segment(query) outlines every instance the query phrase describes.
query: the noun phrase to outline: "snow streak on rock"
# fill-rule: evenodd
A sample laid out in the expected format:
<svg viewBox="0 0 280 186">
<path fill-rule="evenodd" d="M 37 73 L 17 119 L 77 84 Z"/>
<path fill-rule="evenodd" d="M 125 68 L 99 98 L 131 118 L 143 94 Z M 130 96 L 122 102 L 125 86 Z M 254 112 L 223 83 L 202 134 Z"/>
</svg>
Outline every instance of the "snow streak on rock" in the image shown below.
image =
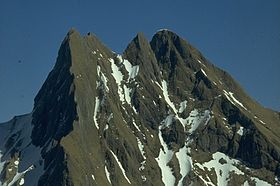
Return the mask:
<svg viewBox="0 0 280 186">
<path fill-rule="evenodd" d="M 144 146 L 141 141 L 138 137 L 136 137 L 138 145 L 139 150 L 143 158 L 143 162 L 142 160 L 141 165 L 139 168 L 140 171 L 145 169 L 146 159 L 144 148 Z"/>
<path fill-rule="evenodd" d="M 190 127 L 189 132 L 190 133 L 194 132 L 201 124 L 207 124 L 211 118 L 209 110 L 205 110 L 204 113 L 200 114 L 197 109 L 192 110 L 189 117 L 185 119 L 180 117 L 178 114 L 179 113 L 185 109 L 187 105 L 187 101 L 180 103 L 180 107 L 179 110 L 177 110 L 174 104 L 170 99 L 169 97 L 168 90 L 167 82 L 164 80 L 162 82 L 162 86 L 160 86 L 156 81 L 156 83 L 163 91 L 163 95 L 166 102 L 169 106 L 174 112 L 175 114 L 174 118 L 178 119 L 184 128 L 185 130 L 186 126 L 188 126 Z"/>
<path fill-rule="evenodd" d="M 189 116 L 186 120 L 187 121 L 186 124 L 190 127 L 189 129 L 189 133 L 193 133 L 199 126 L 203 124 L 206 125 L 209 121 L 211 119 L 210 112 L 209 110 L 205 110 L 204 113 L 199 113 L 197 109 L 192 110 Z"/>
<path fill-rule="evenodd" d="M 164 80 L 162 81 L 162 85 L 163 95 L 165 100 L 170 107 L 174 112 L 175 113 L 177 113 L 177 109 L 176 109 L 174 104 L 173 103 L 170 99 L 169 97 L 168 90 L 167 82 Z"/>
<path fill-rule="evenodd" d="M 234 105 L 236 105 L 236 104 L 243 108 L 243 109 L 247 110 L 247 108 L 245 108 L 243 104 L 234 97 L 232 92 L 228 92 L 224 90 L 223 89 L 224 94 L 230 102 Z"/>
<path fill-rule="evenodd" d="M 134 117 L 132 122 L 135 128 L 140 132 L 141 132 L 140 128 L 139 128 L 134 119 Z"/>
<path fill-rule="evenodd" d="M 202 73 L 207 77 L 208 77 L 206 73 L 203 69 L 201 69 Z"/>
<path fill-rule="evenodd" d="M 199 60 L 197 60 L 199 63 L 205 67 L 207 67 Z"/>
<path fill-rule="evenodd" d="M 118 85 L 118 92 L 121 102 L 124 102 L 125 99 L 124 98 L 123 89 L 122 91 L 121 83 L 123 80 L 123 75 L 119 69 L 120 68 L 116 65 L 114 60 L 113 59 L 109 59 L 109 60 L 111 63 L 112 74 L 115 80 L 117 85 Z"/>
<path fill-rule="evenodd" d="M 97 82 L 97 87 L 100 87 L 98 86 L 103 85 L 105 87 L 105 91 L 108 92 L 109 92 L 109 88 L 107 84 L 108 80 L 107 78 L 101 70 L 101 68 L 98 64 L 97 66 L 97 74 L 99 77 L 101 82 Z"/>
<path fill-rule="evenodd" d="M 105 168 L 105 174 L 107 179 L 110 184 L 111 184 L 110 174 L 106 166 L 106 164 L 104 170 Z"/>
<path fill-rule="evenodd" d="M 168 147 L 163 138 L 161 130 L 162 130 L 164 125 L 160 125 L 159 127 L 159 131 L 158 136 L 162 147 L 160 150 L 159 156 L 156 159 L 161 170 L 162 175 L 161 175 L 163 183 L 168 186 L 170 185 L 174 185 L 175 183 L 175 177 L 174 177 L 172 169 L 168 165 L 168 164 L 172 158 L 174 153 L 173 151 L 168 149 Z M 163 122 L 164 123 L 169 122 L 170 120 L 166 118 Z"/>
<path fill-rule="evenodd" d="M 95 102 L 94 117 L 94 122 L 97 129 L 99 129 L 99 125 L 97 120 L 98 118 L 97 119 L 97 114 L 100 108 L 100 99 L 97 97 L 96 96 Z"/>
<path fill-rule="evenodd" d="M 130 105 L 131 105 L 131 92 L 132 90 L 125 85 L 124 86 L 124 94 L 126 102 Z"/>
<path fill-rule="evenodd" d="M 117 58 L 122 62 L 125 67 L 126 71 L 128 72 L 129 76 L 127 81 L 129 82 L 129 81 L 134 79 L 137 75 L 139 71 L 139 65 L 133 66 L 131 64 L 128 60 L 124 59 L 123 59 L 121 55 L 118 55 Z"/>
<path fill-rule="evenodd" d="M 118 158 L 114 153 L 114 152 L 110 150 L 111 153 L 115 159 L 118 164 L 120 169 L 121 169 L 123 175 L 128 182 L 130 185 L 131 183 L 127 176 L 126 175 L 125 171 L 121 163 L 118 159 Z"/>
<path fill-rule="evenodd" d="M 111 61 L 112 74 L 118 86 L 118 93 L 121 101 L 123 105 L 125 102 L 131 106 L 135 113 L 135 108 L 132 106 L 131 101 L 131 96 L 132 88 L 129 87 L 132 85 L 129 85 L 130 82 L 135 80 L 135 78 L 137 75 L 139 71 L 139 65 L 133 66 L 131 64 L 128 60 L 124 59 L 123 59 L 121 55 L 117 55 L 118 60 L 119 64 L 119 67 L 116 65 L 114 60 L 113 59 L 109 59 L 110 63 Z M 120 68 L 124 67 L 128 73 L 128 79 L 125 81 L 124 75 L 122 73 L 120 69 L 122 69 Z"/>
<path fill-rule="evenodd" d="M 263 122 L 265 121 L 259 120 L 261 123 L 265 125 L 267 123 Z"/>
<path fill-rule="evenodd" d="M 176 156 L 178 160 L 180 169 L 180 173 L 182 177 L 181 178 L 178 183 L 178 186 L 183 186 L 183 180 L 188 174 L 192 169 L 192 163 L 193 165 L 192 158 L 188 155 L 190 152 L 190 148 L 187 147 L 187 144 L 185 144 L 185 146 L 180 149 L 179 150 L 176 154 Z"/>
</svg>

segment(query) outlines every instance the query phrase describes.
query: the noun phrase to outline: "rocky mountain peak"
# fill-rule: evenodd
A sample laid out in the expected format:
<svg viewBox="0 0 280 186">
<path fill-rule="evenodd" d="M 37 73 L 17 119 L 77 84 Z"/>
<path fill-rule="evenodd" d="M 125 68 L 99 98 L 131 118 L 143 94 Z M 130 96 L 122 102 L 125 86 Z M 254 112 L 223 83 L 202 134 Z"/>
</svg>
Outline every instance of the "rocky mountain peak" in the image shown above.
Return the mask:
<svg viewBox="0 0 280 186">
<path fill-rule="evenodd" d="M 191 53 L 193 49 L 188 43 L 188 42 L 180 37 L 175 33 L 171 31 L 167 30 L 160 30 L 162 31 L 158 31 L 153 37 L 151 41 L 151 45 L 155 52 L 158 57 L 162 56 L 162 55 L 168 58 L 172 58 L 172 55 L 176 54 L 185 59 L 189 58 Z"/>
<path fill-rule="evenodd" d="M 279 185 L 280 167 L 280 131 L 279 113 L 264 108 L 249 97 L 229 74 L 210 63 L 199 51 L 173 32 L 166 30 L 162 30 L 156 33 L 150 43 L 141 32 L 131 41 L 122 55 L 114 53 L 101 42 L 96 35 L 90 33 L 82 37 L 75 29 L 71 29 L 66 36 L 59 50 L 56 63 L 36 97 L 32 113 L 16 117 L 10 121 L 0 125 L 0 184 L 9 185 L 26 183 L 28 185 L 188 185 Z"/>
<path fill-rule="evenodd" d="M 132 41 L 131 43 L 135 43 L 136 47 L 140 49 L 141 48 L 145 48 L 145 46 L 148 42 L 149 43 L 144 34 L 145 33 L 139 32 Z"/>
<path fill-rule="evenodd" d="M 134 65 L 140 65 L 140 76 L 144 75 L 143 76 L 143 80 L 146 79 L 151 79 L 156 80 L 159 76 L 160 78 L 160 73 L 155 55 L 151 47 L 149 42 L 146 38 L 143 33 L 138 33 L 136 36 L 130 43 L 127 47 L 123 54 L 124 58 L 131 62 Z"/>
</svg>

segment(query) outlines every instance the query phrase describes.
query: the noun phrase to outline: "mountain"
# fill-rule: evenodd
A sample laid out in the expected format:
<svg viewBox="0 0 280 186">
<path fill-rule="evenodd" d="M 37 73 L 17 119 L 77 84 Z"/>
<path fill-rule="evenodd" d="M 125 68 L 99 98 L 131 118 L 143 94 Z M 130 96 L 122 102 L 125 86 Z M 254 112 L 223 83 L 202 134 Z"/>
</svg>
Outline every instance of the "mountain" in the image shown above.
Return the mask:
<svg viewBox="0 0 280 186">
<path fill-rule="evenodd" d="M 105 185 L 225 185 L 280 185 L 280 113 L 263 107 L 247 95 L 241 87 L 229 74 L 210 63 L 199 51 L 173 32 L 166 30 L 159 30 L 149 42 L 141 32 L 132 40 L 121 56 L 108 48 L 92 33 L 82 36 L 75 30 L 71 29 L 61 44 L 56 63 L 36 97 L 32 113 L 16 117 L 5 123 L 0 124 L 0 185 L 6 186 L 15 185 Z"/>
</svg>

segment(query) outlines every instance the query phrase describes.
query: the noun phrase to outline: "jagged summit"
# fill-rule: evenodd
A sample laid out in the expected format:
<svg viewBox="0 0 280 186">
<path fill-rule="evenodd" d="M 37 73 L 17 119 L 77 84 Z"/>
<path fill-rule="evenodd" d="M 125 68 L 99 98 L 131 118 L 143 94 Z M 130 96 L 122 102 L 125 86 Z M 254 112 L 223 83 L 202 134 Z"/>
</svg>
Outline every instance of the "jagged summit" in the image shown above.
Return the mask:
<svg viewBox="0 0 280 186">
<path fill-rule="evenodd" d="M 140 50 L 141 49 L 146 49 L 146 48 L 149 44 L 149 42 L 146 38 L 144 34 L 145 33 L 139 32 L 131 42 L 128 46 L 127 49 L 129 46 L 130 45 L 134 44 L 136 48 Z"/>
<path fill-rule="evenodd" d="M 159 30 L 155 33 L 153 37 L 162 36 L 172 37 L 170 38 L 174 37 L 173 38 L 175 37 L 179 37 L 176 33 L 168 29 L 161 29 Z"/>
<path fill-rule="evenodd" d="M 69 36 L 73 34 L 77 34 L 80 35 L 78 31 L 73 27 L 71 28 L 70 29 L 67 33 L 67 36 Z"/>
<path fill-rule="evenodd" d="M 0 125 L 0 185 L 168 185 L 279 185 L 280 169 L 280 122 L 279 113 L 264 108 L 248 96 L 239 85 L 229 74 L 213 65 L 196 49 L 185 40 L 169 30 L 159 30 L 149 42 L 141 32 L 128 44 L 122 55 L 114 53 L 108 48 L 92 33 L 82 36 L 74 29 L 70 29 L 60 47 L 56 63 L 36 97 L 32 113 L 16 117 L 10 121 Z"/>
<path fill-rule="evenodd" d="M 156 35 L 158 33 L 168 33 L 175 34 L 175 35 L 177 34 L 173 31 L 169 29 L 165 28 L 157 30 L 155 34 L 153 35 Z"/>
</svg>

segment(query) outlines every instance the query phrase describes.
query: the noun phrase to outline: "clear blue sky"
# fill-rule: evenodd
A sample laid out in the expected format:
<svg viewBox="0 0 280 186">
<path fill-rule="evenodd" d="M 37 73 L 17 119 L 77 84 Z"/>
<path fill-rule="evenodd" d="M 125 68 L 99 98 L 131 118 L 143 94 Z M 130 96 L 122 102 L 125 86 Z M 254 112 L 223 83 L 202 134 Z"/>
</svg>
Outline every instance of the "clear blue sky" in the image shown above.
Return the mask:
<svg viewBox="0 0 280 186">
<path fill-rule="evenodd" d="M 34 98 L 55 63 L 59 46 L 69 28 L 74 27 L 83 34 L 90 31 L 95 33 L 106 45 L 116 52 L 121 53 L 136 33 L 141 31 L 150 39 L 159 28 L 167 28 L 174 31 L 187 40 L 197 48 L 213 63 L 229 72 L 244 88 L 253 98 L 265 106 L 280 111 L 280 0 L 236 0 L 226 1 L 222 0 L 212 1 L 189 0 L 159 1 L 144 0 L 140 1 L 132 0 L 123 1 L 63 0 L 56 1 L 14 0 L 2 0 L 0 4 L 0 122 L 8 120 L 15 115 L 27 113 L 32 110 Z"/>
</svg>

